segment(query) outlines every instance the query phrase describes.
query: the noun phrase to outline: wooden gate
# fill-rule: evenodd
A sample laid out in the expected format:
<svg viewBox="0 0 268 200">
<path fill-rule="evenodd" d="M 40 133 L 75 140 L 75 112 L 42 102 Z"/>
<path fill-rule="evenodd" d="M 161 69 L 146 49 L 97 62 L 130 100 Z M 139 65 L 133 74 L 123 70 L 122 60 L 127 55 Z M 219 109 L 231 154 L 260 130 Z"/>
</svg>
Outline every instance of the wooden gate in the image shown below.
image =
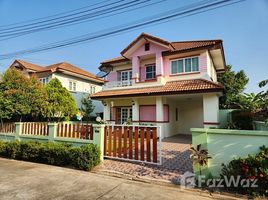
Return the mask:
<svg viewBox="0 0 268 200">
<path fill-rule="evenodd" d="M 119 159 L 129 161 L 134 161 L 155 164 L 162 164 L 161 159 L 161 132 L 160 127 L 152 126 L 138 126 L 116 125 L 108 125 L 105 127 L 104 142 L 104 157 L 109 158 Z"/>
</svg>

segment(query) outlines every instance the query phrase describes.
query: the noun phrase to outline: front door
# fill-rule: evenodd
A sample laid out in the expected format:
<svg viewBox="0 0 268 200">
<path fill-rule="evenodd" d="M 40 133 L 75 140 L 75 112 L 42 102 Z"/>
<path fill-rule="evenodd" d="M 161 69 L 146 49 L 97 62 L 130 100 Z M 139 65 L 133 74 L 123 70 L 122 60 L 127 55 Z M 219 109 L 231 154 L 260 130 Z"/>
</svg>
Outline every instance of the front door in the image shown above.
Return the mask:
<svg viewBox="0 0 268 200">
<path fill-rule="evenodd" d="M 122 107 L 121 110 L 121 124 L 123 124 L 127 122 L 127 121 L 132 119 L 132 108 L 130 107 Z"/>
</svg>

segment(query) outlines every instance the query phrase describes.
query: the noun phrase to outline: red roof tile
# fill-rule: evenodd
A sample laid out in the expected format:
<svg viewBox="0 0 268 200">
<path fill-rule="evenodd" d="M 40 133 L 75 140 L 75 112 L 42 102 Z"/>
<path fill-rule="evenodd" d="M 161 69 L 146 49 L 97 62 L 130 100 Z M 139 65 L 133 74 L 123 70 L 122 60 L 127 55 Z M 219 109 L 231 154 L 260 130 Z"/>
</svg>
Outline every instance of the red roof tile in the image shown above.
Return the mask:
<svg viewBox="0 0 268 200">
<path fill-rule="evenodd" d="M 194 49 L 204 47 L 210 47 L 217 44 L 222 44 L 222 40 L 202 40 L 190 41 L 186 41 L 170 42 L 154 36 L 144 33 L 142 33 L 134 40 L 122 51 L 121 50 L 121 55 L 122 55 L 129 49 L 139 40 L 142 38 L 146 38 L 157 41 L 158 42 L 168 46 L 169 48 L 170 49 L 164 52 L 166 53 Z M 111 64 L 124 61 L 127 61 L 128 59 L 122 56 L 120 57 L 118 57 L 103 61 L 101 64 Z"/>
<path fill-rule="evenodd" d="M 95 75 L 75 66 L 71 64 L 66 62 L 61 62 L 63 63 L 57 63 L 52 65 L 46 66 L 48 67 L 43 68 L 43 70 L 38 71 L 38 73 L 42 72 L 49 71 L 53 72 L 62 70 L 65 71 L 73 72 L 73 73 L 85 76 L 95 81 L 100 83 L 104 83 L 104 80 L 95 76 Z"/>
<path fill-rule="evenodd" d="M 31 63 L 21 60 L 16 60 L 14 61 L 18 63 L 27 69 L 33 70 L 34 71 L 38 71 L 43 69 L 43 67 L 42 66 Z"/>
<path fill-rule="evenodd" d="M 188 80 L 174 81 L 168 82 L 163 86 L 150 87 L 136 88 L 129 89 L 113 90 L 105 90 L 91 95 L 92 100 L 93 99 L 114 98 L 136 96 L 142 96 L 163 95 L 181 94 L 194 93 L 213 92 L 217 92 L 222 91 L 223 87 L 220 85 L 216 83 L 207 80 L 201 79 L 194 79 L 192 80 Z"/>
</svg>

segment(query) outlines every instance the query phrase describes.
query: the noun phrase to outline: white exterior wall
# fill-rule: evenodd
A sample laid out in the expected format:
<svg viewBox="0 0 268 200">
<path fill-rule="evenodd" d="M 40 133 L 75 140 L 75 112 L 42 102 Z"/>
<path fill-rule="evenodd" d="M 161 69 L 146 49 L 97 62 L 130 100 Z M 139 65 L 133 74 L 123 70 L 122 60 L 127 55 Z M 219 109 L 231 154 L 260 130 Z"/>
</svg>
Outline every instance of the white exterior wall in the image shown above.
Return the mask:
<svg viewBox="0 0 268 200">
<path fill-rule="evenodd" d="M 178 134 L 191 134 L 190 129 L 191 128 L 202 128 L 203 126 L 203 110 L 202 99 L 198 100 L 182 101 L 168 101 L 170 108 L 169 116 L 170 122 L 168 125 L 168 136 L 170 136 Z M 177 107 L 178 117 L 178 121 L 176 121 L 176 109 Z"/>
<path fill-rule="evenodd" d="M 217 94 L 204 94 L 203 97 L 203 107 L 204 111 L 203 116 L 204 114 L 204 127 L 218 127 L 219 119 L 219 98 Z"/>
<path fill-rule="evenodd" d="M 80 79 L 80 78 L 75 77 L 63 74 L 55 73 L 53 75 L 52 73 L 52 78 L 57 78 L 66 89 L 69 90 L 69 82 L 71 81 L 76 82 L 76 92 L 90 93 L 91 92 L 90 90 L 91 86 L 95 86 L 95 92 L 101 91 L 102 87 L 102 86 L 97 85 L 89 81 Z"/>
<path fill-rule="evenodd" d="M 206 54 L 207 60 L 207 72 L 208 76 L 213 80 L 211 81 L 217 82 L 217 75 L 215 67 L 211 58 L 207 50 Z"/>
<path fill-rule="evenodd" d="M 62 86 L 66 88 L 73 96 L 76 102 L 78 108 L 82 107 L 81 106 L 81 98 L 86 96 L 91 93 L 91 86 L 94 86 L 95 88 L 95 92 L 98 92 L 102 90 L 102 86 L 94 84 L 95 83 L 86 80 L 68 75 L 57 73 L 53 73 L 55 74 L 52 74 L 51 78 L 56 78 L 61 82 Z M 94 109 L 92 113 L 92 116 L 96 116 L 98 112 L 99 113 L 102 113 L 104 109 L 102 104 L 101 102 L 96 100 L 92 100 L 92 103 L 94 107 Z M 69 88 L 69 81 L 76 82 L 76 91 L 70 91 Z"/>
</svg>

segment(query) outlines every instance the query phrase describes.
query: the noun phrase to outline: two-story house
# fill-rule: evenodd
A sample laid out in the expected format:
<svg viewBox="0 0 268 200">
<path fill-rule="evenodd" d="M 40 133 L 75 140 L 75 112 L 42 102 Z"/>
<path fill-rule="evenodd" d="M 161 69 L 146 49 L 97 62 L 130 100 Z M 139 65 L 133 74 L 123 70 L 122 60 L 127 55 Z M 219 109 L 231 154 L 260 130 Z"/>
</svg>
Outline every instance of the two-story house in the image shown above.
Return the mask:
<svg viewBox="0 0 268 200">
<path fill-rule="evenodd" d="M 171 42 L 143 33 L 121 51 L 121 57 L 116 58 L 102 62 L 99 70 L 107 72 L 106 81 L 103 90 L 92 95 L 91 99 L 102 100 L 104 107 L 104 120 L 117 124 L 123 124 L 130 120 L 135 124 L 150 124 L 157 125 L 162 127 L 162 136 L 166 137 L 181 133 L 182 134 L 190 134 L 190 128 L 197 127 L 202 127 L 219 126 L 218 114 L 219 110 L 219 97 L 222 93 L 223 87 L 217 83 L 217 74 L 225 70 L 225 60 L 222 40 L 212 40 L 190 41 Z"/>
<path fill-rule="evenodd" d="M 42 84 L 46 84 L 53 78 L 57 78 L 66 89 L 68 89 L 75 99 L 79 109 L 81 106 L 81 98 L 89 94 L 93 94 L 97 92 L 102 90 L 102 86 L 104 82 L 103 79 L 99 78 L 92 74 L 84 70 L 69 63 L 65 62 L 54 64 L 47 66 L 42 66 L 31 63 L 21 60 L 15 60 L 10 67 L 15 68 L 22 71 L 28 77 L 34 74 L 38 77 Z M 103 106 L 101 102 L 96 100 L 92 100 L 93 104 L 95 108 L 92 114 L 94 116 L 99 113 L 103 113 Z"/>
</svg>

